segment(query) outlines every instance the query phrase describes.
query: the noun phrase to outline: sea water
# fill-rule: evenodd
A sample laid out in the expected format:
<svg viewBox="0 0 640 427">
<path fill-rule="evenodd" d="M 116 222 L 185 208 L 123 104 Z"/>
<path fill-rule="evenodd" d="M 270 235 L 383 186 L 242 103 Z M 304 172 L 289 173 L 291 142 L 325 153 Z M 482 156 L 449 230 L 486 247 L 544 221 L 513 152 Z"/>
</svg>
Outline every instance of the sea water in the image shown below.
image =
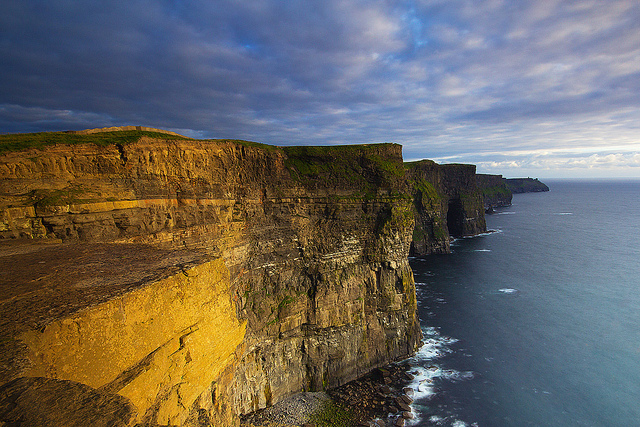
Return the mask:
<svg viewBox="0 0 640 427">
<path fill-rule="evenodd" d="M 419 312 L 426 343 L 411 361 L 417 374 L 413 385 L 417 392 L 413 407 L 418 417 L 412 424 L 422 426 L 640 426 L 640 181 L 559 181 L 548 182 L 551 192 L 514 195 L 512 206 L 487 216 L 487 226 L 492 232 L 477 237 L 457 240 L 452 245 L 452 253 L 411 260 L 416 282 Z"/>
</svg>

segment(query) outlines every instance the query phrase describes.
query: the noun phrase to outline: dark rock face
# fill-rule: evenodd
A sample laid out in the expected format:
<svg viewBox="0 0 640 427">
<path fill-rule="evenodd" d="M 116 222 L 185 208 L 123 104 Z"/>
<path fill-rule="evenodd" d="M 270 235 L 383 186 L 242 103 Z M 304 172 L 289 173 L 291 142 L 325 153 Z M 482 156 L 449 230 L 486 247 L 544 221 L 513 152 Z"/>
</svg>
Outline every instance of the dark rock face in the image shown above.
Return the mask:
<svg viewBox="0 0 640 427">
<path fill-rule="evenodd" d="M 549 187 L 537 179 L 529 178 L 514 178 L 512 179 L 506 179 L 506 184 L 509 189 L 515 194 L 533 192 L 544 192 L 549 191 Z"/>
<path fill-rule="evenodd" d="M 445 165 L 439 165 L 432 161 L 424 160 L 419 162 L 406 163 L 408 179 L 413 190 L 416 225 L 414 230 L 411 251 L 413 256 L 421 256 L 437 253 L 448 253 L 450 249 L 450 236 L 459 237 L 475 235 L 486 231 L 482 193 L 477 183 L 474 165 L 451 164 Z"/>
<path fill-rule="evenodd" d="M 160 140 L 146 137 L 122 146 L 60 145 L 3 154 L 0 158 L 0 238 L 57 240 L 63 252 L 66 245 L 90 243 L 94 245 L 146 245 L 162 251 L 190 250 L 196 263 L 216 263 L 206 271 L 217 274 L 225 294 L 218 299 L 235 307 L 235 322 L 241 341 L 231 356 L 210 361 L 193 360 L 188 346 L 220 345 L 225 335 L 199 338 L 195 327 L 166 339 L 178 347 L 163 360 L 165 348 L 150 347 L 133 366 L 145 366 L 135 377 L 136 387 L 121 385 L 116 392 L 136 402 L 134 423 L 191 425 L 204 416 L 215 425 L 237 425 L 238 416 L 269 406 L 297 391 L 315 391 L 339 386 L 374 369 L 413 354 L 420 344 L 421 334 L 416 311 L 415 286 L 407 258 L 414 226 L 413 204 L 402 161 L 401 146 L 388 144 L 367 146 L 278 148 L 243 142 L 220 141 Z M 103 307 L 99 301 L 127 296 L 128 288 L 108 299 L 98 295 L 108 289 L 92 283 L 96 304 L 65 311 L 45 322 L 81 324 L 90 309 Z M 180 367 L 187 381 L 143 384 L 148 366 L 176 366 L 175 358 L 184 352 Z M 19 345 L 24 333 L 37 336 L 29 323 L 9 324 L 7 343 Z M 158 262 L 176 286 L 188 274 L 161 257 Z M 33 360 L 23 366 L 11 366 L 4 383 L 24 375 L 26 369 L 48 372 Z M 198 381 L 213 370 L 196 371 L 204 366 L 214 366 L 218 375 L 203 388 Z M 135 318 L 119 316 L 115 310 L 104 322 L 116 320 L 133 329 Z M 143 294 L 155 277 L 141 277 L 135 292 Z M 22 273 L 18 264 L 4 276 L 10 285 Z M 90 378 L 95 390 L 112 382 L 97 375 Z M 83 341 L 63 341 L 59 344 L 73 346 L 78 355 L 84 351 Z M 110 267 L 91 259 L 90 264 L 108 272 Z M 25 350 L 11 348 L 1 351 L 29 353 Z M 140 342 L 130 344 L 139 350 L 146 347 Z M 57 373 L 56 380 L 67 380 L 65 374 Z M 90 272 L 91 265 L 75 266 Z M 211 327 L 199 323 L 200 332 Z M 55 259 L 46 267 L 56 269 Z M 41 353 L 51 348 L 43 344 Z"/>
<path fill-rule="evenodd" d="M 512 192 L 507 186 L 504 178 L 500 175 L 477 174 L 478 185 L 482 191 L 485 211 L 489 211 L 496 207 L 510 206 L 512 199 Z"/>
<path fill-rule="evenodd" d="M 96 143 L 99 133 L 91 133 L 92 143 L 61 144 L 0 154 L 0 237 L 22 245 L 0 245 L 1 285 L 12 292 L 2 296 L 3 318 L 0 334 L 0 409 L 11 414 L 10 421 L 37 417 L 11 402 L 31 396 L 34 386 L 51 391 L 52 403 L 56 396 L 89 402 L 79 414 L 83 417 L 99 402 L 94 414 L 112 425 L 198 425 L 203 418 L 213 425 L 237 426 L 239 416 L 273 405 L 294 393 L 335 388 L 415 352 L 421 341 L 413 276 L 408 263 L 409 250 L 415 255 L 449 252 L 449 239 L 485 232 L 483 200 L 473 165 L 438 165 L 430 160 L 403 165 L 401 147 L 392 144 L 334 147 L 274 147 L 239 141 L 201 141 L 143 136 L 123 144 Z"/>
</svg>

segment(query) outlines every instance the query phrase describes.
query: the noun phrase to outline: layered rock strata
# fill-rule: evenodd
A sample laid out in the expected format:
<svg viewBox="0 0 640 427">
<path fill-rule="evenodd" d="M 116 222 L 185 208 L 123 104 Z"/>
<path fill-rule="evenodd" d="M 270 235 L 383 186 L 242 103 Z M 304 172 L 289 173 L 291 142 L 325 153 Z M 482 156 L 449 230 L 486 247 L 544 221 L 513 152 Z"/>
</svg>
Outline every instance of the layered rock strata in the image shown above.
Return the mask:
<svg viewBox="0 0 640 427">
<path fill-rule="evenodd" d="M 506 180 L 500 175 L 478 174 L 477 177 L 478 185 L 482 192 L 485 211 L 490 211 L 496 207 L 501 207 L 510 206 L 512 201 L 512 191 L 507 187 Z"/>
<path fill-rule="evenodd" d="M 2 299 L 0 420 L 31 425 L 236 425 L 239 416 L 273 404 L 295 392 L 320 390 L 338 386 L 381 366 L 414 353 L 420 341 L 413 277 L 407 258 L 414 226 L 413 205 L 398 145 L 280 148 L 238 141 L 196 141 L 176 137 L 140 136 L 119 144 L 99 143 L 60 144 L 3 153 L 0 157 L 0 237 L 10 238 L 0 248 Z"/>
<path fill-rule="evenodd" d="M 457 164 L 439 165 L 429 159 L 417 162 L 406 163 L 408 179 L 413 192 L 416 223 L 413 235 L 411 250 L 413 256 L 422 256 L 437 253 L 450 253 L 450 238 L 476 235 L 486 231 L 482 191 L 477 182 L 475 165 Z"/>
</svg>

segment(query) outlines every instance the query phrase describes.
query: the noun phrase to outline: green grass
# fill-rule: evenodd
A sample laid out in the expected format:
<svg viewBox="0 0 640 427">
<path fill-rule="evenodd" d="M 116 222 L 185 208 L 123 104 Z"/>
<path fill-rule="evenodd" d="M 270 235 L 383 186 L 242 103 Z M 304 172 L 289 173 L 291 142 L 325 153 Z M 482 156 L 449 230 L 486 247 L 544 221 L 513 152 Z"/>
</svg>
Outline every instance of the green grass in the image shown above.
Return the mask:
<svg viewBox="0 0 640 427">
<path fill-rule="evenodd" d="M 448 231 L 443 228 L 442 225 L 438 224 L 439 225 L 434 226 L 433 233 L 434 233 L 434 237 L 436 241 L 443 241 L 448 239 L 449 237 Z"/>
<path fill-rule="evenodd" d="M 482 188 L 483 196 L 488 197 L 492 197 L 501 196 L 508 197 L 512 195 L 511 190 L 510 190 L 505 186 L 491 186 L 493 187 L 488 187 Z"/>
<path fill-rule="evenodd" d="M 413 242 L 418 242 L 424 239 L 427 235 L 420 225 L 418 224 L 417 223 L 413 231 L 412 238 Z"/>
<path fill-rule="evenodd" d="M 238 144 L 247 147 L 258 148 L 267 151 L 279 151 L 283 150 L 279 147 L 256 142 L 242 140 L 218 139 L 208 140 L 208 141 L 223 142 L 230 142 Z"/>
<path fill-rule="evenodd" d="M 427 210 L 434 210 L 438 208 L 441 202 L 441 196 L 432 184 L 422 178 L 413 183 L 414 189 L 418 191 L 415 195 L 415 199 L 421 208 Z"/>
<path fill-rule="evenodd" d="M 349 427 L 357 425 L 354 415 L 349 411 L 332 401 L 325 402 L 319 411 L 311 416 L 311 421 L 318 427 Z"/>
<path fill-rule="evenodd" d="M 532 192 L 539 191 L 549 191 L 548 186 L 541 182 L 536 178 L 513 178 L 511 179 L 506 179 L 505 181 L 508 188 L 514 193 Z"/>
<path fill-rule="evenodd" d="M 282 147 L 287 157 L 285 165 L 290 171 L 294 177 L 302 181 L 314 180 L 320 178 L 326 178 L 360 180 L 361 178 L 352 164 L 346 160 L 351 159 L 357 156 L 357 147 L 345 146 L 296 146 L 292 147 Z"/>
<path fill-rule="evenodd" d="M 94 144 L 99 146 L 120 145 L 125 145 L 138 140 L 143 136 L 168 140 L 189 139 L 184 137 L 165 133 L 134 130 L 136 131 L 124 131 L 102 132 L 85 135 L 67 132 L 50 132 L 0 135 L 0 153 L 19 151 L 30 149 L 42 149 L 47 146 L 56 145 L 65 145 Z"/>
<path fill-rule="evenodd" d="M 401 162 L 393 162 L 386 159 L 378 155 L 374 154 L 370 154 L 368 157 L 369 160 L 379 168 L 384 171 L 398 178 L 403 178 L 405 174 L 404 164 Z"/>
<path fill-rule="evenodd" d="M 422 159 L 424 160 L 420 160 L 411 162 L 404 162 L 404 165 L 405 169 L 410 169 L 416 167 L 420 165 L 427 165 L 434 166 L 438 165 L 435 161 L 426 159 Z"/>
<path fill-rule="evenodd" d="M 296 298 L 292 297 L 287 295 L 278 305 L 277 310 L 279 311 L 284 307 L 288 305 L 296 300 Z"/>
<path fill-rule="evenodd" d="M 44 189 L 32 190 L 28 195 L 34 206 L 38 207 L 55 206 L 59 206 L 82 203 L 86 203 L 96 201 L 92 199 L 80 198 L 87 192 L 81 187 L 67 187 L 67 188 L 55 190 L 46 190 Z"/>
<path fill-rule="evenodd" d="M 319 179 L 330 185 L 337 184 L 352 183 L 354 187 L 360 187 L 365 195 L 381 185 L 385 186 L 404 178 L 405 170 L 402 162 L 387 158 L 379 154 L 384 144 L 371 144 L 367 145 L 321 146 L 303 146 L 281 147 L 286 155 L 285 165 L 290 172 L 292 177 L 302 183 L 312 185 Z"/>
</svg>

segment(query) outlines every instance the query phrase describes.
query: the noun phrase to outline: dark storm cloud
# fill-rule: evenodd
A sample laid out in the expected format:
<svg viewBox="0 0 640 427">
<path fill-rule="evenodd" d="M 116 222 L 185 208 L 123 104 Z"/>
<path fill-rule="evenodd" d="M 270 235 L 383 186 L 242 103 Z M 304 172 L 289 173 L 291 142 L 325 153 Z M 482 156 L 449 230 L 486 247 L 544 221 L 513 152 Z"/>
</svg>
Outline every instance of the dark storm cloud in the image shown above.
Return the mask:
<svg viewBox="0 0 640 427">
<path fill-rule="evenodd" d="M 274 144 L 315 144 L 396 142 L 404 144 L 406 158 L 434 157 L 459 161 L 501 162 L 511 153 L 548 149 L 548 164 L 578 146 L 602 154 L 602 144 L 614 144 L 618 153 L 636 153 L 640 78 L 640 5 L 633 0 L 568 2 L 556 0 L 504 1 L 500 0 L 294 1 L 103 1 L 95 2 L 27 0 L 0 4 L 0 132 L 74 129 L 131 124 L 173 129 L 193 136 L 244 138 Z M 498 152 L 492 161 L 485 157 Z"/>
</svg>

